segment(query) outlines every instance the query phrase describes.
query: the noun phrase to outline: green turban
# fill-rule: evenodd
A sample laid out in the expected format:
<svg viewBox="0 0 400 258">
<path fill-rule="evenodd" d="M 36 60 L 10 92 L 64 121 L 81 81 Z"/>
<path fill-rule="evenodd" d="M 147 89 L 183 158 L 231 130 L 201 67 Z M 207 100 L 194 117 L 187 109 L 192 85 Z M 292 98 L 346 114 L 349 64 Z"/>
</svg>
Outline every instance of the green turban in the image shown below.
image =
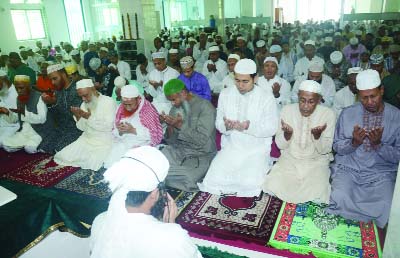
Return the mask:
<svg viewBox="0 0 400 258">
<path fill-rule="evenodd" d="M 165 84 L 164 89 L 164 93 L 167 97 L 168 96 L 178 93 L 180 93 L 184 88 L 185 90 L 185 86 L 184 84 L 181 80 L 177 79 L 171 79 Z"/>
</svg>

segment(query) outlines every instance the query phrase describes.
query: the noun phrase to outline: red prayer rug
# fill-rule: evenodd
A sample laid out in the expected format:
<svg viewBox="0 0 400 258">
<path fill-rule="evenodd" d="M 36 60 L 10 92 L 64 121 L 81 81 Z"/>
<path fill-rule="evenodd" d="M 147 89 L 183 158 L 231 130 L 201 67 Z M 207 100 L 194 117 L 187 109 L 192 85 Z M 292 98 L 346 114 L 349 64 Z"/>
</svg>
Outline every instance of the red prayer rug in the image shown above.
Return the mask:
<svg viewBox="0 0 400 258">
<path fill-rule="evenodd" d="M 29 154 L 22 150 L 15 152 L 10 152 L 12 153 L 7 152 L 2 149 L 0 149 L 0 177 L 8 173 L 17 169 L 23 164 L 34 161 L 40 160 L 45 154 Z"/>
<path fill-rule="evenodd" d="M 271 234 L 282 204 L 281 200 L 262 193 L 260 196 L 248 198 L 246 197 L 224 196 L 212 195 L 208 193 L 199 192 L 176 219 L 177 223 L 190 232 L 202 235 L 210 236 L 221 239 L 236 240 L 265 246 Z"/>
</svg>

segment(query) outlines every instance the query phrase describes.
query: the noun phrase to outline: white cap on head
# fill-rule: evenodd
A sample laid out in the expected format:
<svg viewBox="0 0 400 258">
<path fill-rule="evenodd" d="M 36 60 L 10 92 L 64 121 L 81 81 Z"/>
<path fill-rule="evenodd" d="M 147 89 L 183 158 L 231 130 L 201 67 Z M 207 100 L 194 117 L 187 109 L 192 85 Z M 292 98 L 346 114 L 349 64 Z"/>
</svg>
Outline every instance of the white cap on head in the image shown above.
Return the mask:
<svg viewBox="0 0 400 258">
<path fill-rule="evenodd" d="M 101 62 L 100 58 L 94 57 L 92 57 L 89 62 L 89 66 L 92 70 L 96 71 L 95 70 L 99 69 L 100 65 L 101 67 Z"/>
<path fill-rule="evenodd" d="M 310 45 L 315 46 L 315 41 L 311 40 L 308 40 L 304 42 L 304 45 Z"/>
<path fill-rule="evenodd" d="M 193 66 L 194 62 L 193 58 L 190 56 L 186 56 L 180 59 L 180 64 L 183 69 L 189 68 Z"/>
<path fill-rule="evenodd" d="M 78 55 L 80 54 L 79 50 L 75 49 L 73 49 L 70 53 L 71 56 Z"/>
<path fill-rule="evenodd" d="M 267 62 L 274 62 L 278 67 L 279 63 L 278 65 L 278 59 L 277 61 L 276 57 L 273 57 L 269 56 L 265 58 L 263 63 L 265 64 Z"/>
<path fill-rule="evenodd" d="M 4 70 L 0 70 L 0 77 L 4 77 L 8 75 L 7 74 Z"/>
<path fill-rule="evenodd" d="M 380 86 L 381 84 L 381 82 L 379 74 L 376 70 L 368 69 L 363 71 L 362 71 L 357 75 L 356 80 L 356 86 L 358 90 L 368 90 L 376 88 Z"/>
<path fill-rule="evenodd" d="M 178 54 L 178 49 L 170 49 L 169 52 L 169 54 Z"/>
<path fill-rule="evenodd" d="M 165 59 L 165 55 L 164 52 L 156 52 L 152 53 L 152 59 Z"/>
<path fill-rule="evenodd" d="M 126 80 L 125 78 L 121 76 L 117 76 L 114 81 L 114 83 L 115 87 L 120 88 L 121 88 L 126 85 Z"/>
<path fill-rule="evenodd" d="M 235 59 L 239 61 L 240 60 L 240 56 L 236 54 L 230 54 L 228 57 L 228 59 Z"/>
<path fill-rule="evenodd" d="M 325 37 L 324 40 L 326 42 L 333 42 L 333 38 L 331 37 Z"/>
<path fill-rule="evenodd" d="M 219 52 L 220 50 L 218 46 L 213 46 L 209 47 L 209 52 Z"/>
<path fill-rule="evenodd" d="M 271 54 L 276 53 L 282 52 L 282 49 L 280 45 L 272 45 L 270 48 L 270 52 Z"/>
<path fill-rule="evenodd" d="M 362 31 L 360 30 L 356 30 L 355 33 L 355 35 L 360 36 L 362 35 Z"/>
<path fill-rule="evenodd" d="M 244 37 L 240 36 L 238 38 L 237 36 L 237 41 L 240 40 L 246 41 Z"/>
<path fill-rule="evenodd" d="M 318 61 L 312 61 L 310 64 L 309 68 L 307 69 L 311 72 L 323 72 L 323 63 Z"/>
<path fill-rule="evenodd" d="M 94 85 L 92 79 L 84 79 L 77 81 L 76 85 L 76 89 L 80 89 L 94 87 Z"/>
<path fill-rule="evenodd" d="M 340 32 L 336 32 L 335 31 L 334 36 L 341 36 L 341 33 Z"/>
<path fill-rule="evenodd" d="M 347 75 L 352 74 L 357 74 L 361 72 L 362 71 L 363 71 L 361 67 L 352 67 L 348 69 L 347 74 Z"/>
<path fill-rule="evenodd" d="M 332 63 L 333 64 L 339 64 L 343 59 L 343 55 L 341 51 L 335 51 L 330 54 L 330 60 Z"/>
<path fill-rule="evenodd" d="M 61 64 L 56 64 L 52 65 L 49 65 L 47 68 L 47 74 L 50 74 L 56 71 L 58 71 L 64 69 L 64 66 Z"/>
<path fill-rule="evenodd" d="M 104 174 L 105 181 L 109 183 L 109 187 L 112 192 L 116 191 L 118 189 L 124 189 L 127 191 L 141 191 L 150 192 L 157 188 L 160 182 L 164 181 L 169 169 L 169 163 L 166 157 L 156 148 L 148 146 L 143 146 L 136 148 L 130 149 L 120 160 L 112 165 Z"/>
<path fill-rule="evenodd" d="M 101 47 L 100 50 L 101 51 L 103 51 L 108 53 L 109 51 L 109 49 L 105 47 Z"/>
<path fill-rule="evenodd" d="M 299 91 L 305 91 L 314 93 L 321 94 L 321 86 L 318 82 L 311 80 L 305 80 L 301 82 L 299 87 Z"/>
<path fill-rule="evenodd" d="M 354 37 L 349 40 L 350 45 L 357 45 L 359 42 L 358 38 Z"/>
<path fill-rule="evenodd" d="M 188 42 L 197 42 L 196 39 L 195 39 L 192 37 L 191 36 L 188 40 Z"/>
<path fill-rule="evenodd" d="M 179 39 L 175 38 L 174 37 L 171 41 L 171 43 L 179 43 Z"/>
<path fill-rule="evenodd" d="M 266 44 L 264 40 L 258 40 L 256 43 L 256 47 L 260 48 L 265 46 L 265 44 Z"/>
<path fill-rule="evenodd" d="M 135 98 L 139 96 L 140 94 L 138 89 L 137 88 L 137 87 L 130 85 L 126 85 L 121 88 L 121 97 L 124 98 Z"/>
<path fill-rule="evenodd" d="M 249 59 L 245 58 L 247 59 L 242 59 L 237 62 L 234 69 L 234 72 L 240 74 L 255 74 L 257 71 L 257 66 L 255 62 L 253 60 Z"/>
</svg>

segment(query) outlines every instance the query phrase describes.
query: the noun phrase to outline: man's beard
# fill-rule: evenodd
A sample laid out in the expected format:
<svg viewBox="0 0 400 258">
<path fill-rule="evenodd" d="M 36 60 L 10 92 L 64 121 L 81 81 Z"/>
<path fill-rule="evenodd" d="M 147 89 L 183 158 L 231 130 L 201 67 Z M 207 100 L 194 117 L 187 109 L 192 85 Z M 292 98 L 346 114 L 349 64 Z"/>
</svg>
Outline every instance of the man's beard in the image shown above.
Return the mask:
<svg viewBox="0 0 400 258">
<path fill-rule="evenodd" d="M 9 89 L 7 84 L 5 83 L 3 83 L 2 88 L 0 91 L 0 96 L 6 96 L 8 93 Z"/>
<path fill-rule="evenodd" d="M 160 196 L 156 203 L 154 205 L 151 209 L 150 214 L 157 219 L 163 219 L 163 217 L 165 206 L 164 198 L 163 198 Z"/>
<path fill-rule="evenodd" d="M 93 93 L 92 92 L 92 97 L 90 102 L 89 103 L 85 103 L 86 108 L 89 110 L 94 111 L 96 109 L 98 102 L 99 97 L 97 96 Z"/>
</svg>

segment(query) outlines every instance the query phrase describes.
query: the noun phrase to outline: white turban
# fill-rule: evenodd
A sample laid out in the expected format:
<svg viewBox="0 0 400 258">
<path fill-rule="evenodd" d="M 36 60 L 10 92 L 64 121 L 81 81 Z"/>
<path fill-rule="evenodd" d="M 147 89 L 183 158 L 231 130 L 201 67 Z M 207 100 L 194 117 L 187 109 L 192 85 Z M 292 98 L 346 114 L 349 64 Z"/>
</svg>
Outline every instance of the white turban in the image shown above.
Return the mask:
<svg viewBox="0 0 400 258">
<path fill-rule="evenodd" d="M 165 55 L 164 52 L 156 52 L 152 53 L 152 59 L 165 59 Z"/>
<path fill-rule="evenodd" d="M 270 62 L 274 62 L 278 67 L 279 63 L 278 65 L 278 59 L 277 61 L 276 57 L 273 57 L 269 56 L 265 58 L 263 63 Z"/>
<path fill-rule="evenodd" d="M 376 88 L 380 86 L 381 84 L 381 82 L 379 74 L 376 70 L 368 69 L 363 71 L 362 71 L 357 75 L 356 80 L 356 86 L 358 90 L 368 90 Z"/>
<path fill-rule="evenodd" d="M 135 98 L 139 96 L 139 89 L 138 91 L 137 87 L 130 85 L 126 85 L 121 88 L 121 97 L 124 98 Z"/>
<path fill-rule="evenodd" d="M 318 61 L 312 61 L 310 64 L 309 69 L 307 69 L 311 72 L 323 72 L 323 63 Z"/>
<path fill-rule="evenodd" d="M 342 52 L 338 51 L 335 51 L 330 54 L 330 60 L 332 63 L 333 64 L 338 64 L 343 60 L 343 56 Z"/>
<path fill-rule="evenodd" d="M 121 88 L 126 85 L 126 80 L 125 78 L 121 76 L 117 76 L 114 81 L 114 83 L 115 87 L 120 88 Z"/>
<path fill-rule="evenodd" d="M 256 47 L 260 48 L 265 46 L 265 41 L 263 40 L 258 40 L 256 43 Z"/>
<path fill-rule="evenodd" d="M 235 73 L 242 74 L 254 74 L 257 72 L 257 68 L 256 64 L 253 60 L 249 59 L 240 59 L 236 64 L 234 70 Z"/>
<path fill-rule="evenodd" d="M 278 53 L 282 51 L 282 49 L 280 45 L 272 45 L 270 48 L 270 52 L 271 54 L 276 53 Z"/>
<path fill-rule="evenodd" d="M 304 42 L 304 45 L 310 45 L 315 46 L 315 41 L 311 40 L 308 40 Z"/>
<path fill-rule="evenodd" d="M 58 71 L 64 69 L 64 66 L 61 64 L 53 64 L 55 65 L 51 65 L 47 67 L 47 74 L 50 74 L 56 71 Z"/>
<path fill-rule="evenodd" d="M 83 80 L 79 80 L 76 84 L 76 89 L 80 89 L 94 87 L 93 81 L 90 79 L 81 79 Z"/>
<path fill-rule="evenodd" d="M 357 74 L 361 72 L 362 70 L 362 68 L 360 67 L 352 67 L 348 69 L 347 74 L 347 75 L 352 74 Z"/>
<path fill-rule="evenodd" d="M 209 52 L 219 52 L 220 50 L 218 46 L 213 46 L 209 47 Z"/>
<path fill-rule="evenodd" d="M 300 91 L 305 91 L 314 93 L 321 94 L 321 86 L 318 82 L 311 80 L 304 80 L 304 81 L 300 83 L 299 90 Z"/>
<path fill-rule="evenodd" d="M 228 59 L 235 59 L 239 61 L 240 60 L 240 56 L 236 54 L 230 54 L 228 57 Z"/>
</svg>

